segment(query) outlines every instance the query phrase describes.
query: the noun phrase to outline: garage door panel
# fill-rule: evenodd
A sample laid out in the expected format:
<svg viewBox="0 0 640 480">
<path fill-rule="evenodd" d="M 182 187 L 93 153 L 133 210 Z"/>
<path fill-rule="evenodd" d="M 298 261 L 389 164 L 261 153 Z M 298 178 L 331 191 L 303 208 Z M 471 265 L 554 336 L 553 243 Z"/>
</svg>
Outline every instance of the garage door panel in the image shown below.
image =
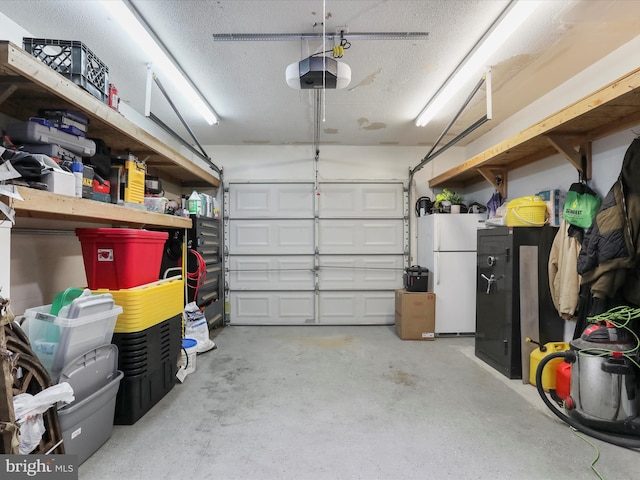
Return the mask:
<svg viewBox="0 0 640 480">
<path fill-rule="evenodd" d="M 393 289 L 402 288 L 403 262 L 403 256 L 399 255 L 393 256 L 330 256 L 322 255 L 319 259 L 319 289 L 349 289 L 353 290 L 376 289 Z"/>
<path fill-rule="evenodd" d="M 397 219 L 343 219 L 320 219 L 319 224 L 319 253 L 324 254 L 403 254 L 403 219 Z"/>
<path fill-rule="evenodd" d="M 351 183 L 335 181 L 319 184 L 319 195 L 315 196 L 314 183 L 231 183 L 225 193 L 228 209 L 225 238 L 230 323 L 241 325 L 291 325 L 314 324 L 353 325 L 362 324 L 387 325 L 394 323 L 395 289 L 401 288 L 405 257 L 406 228 L 405 223 L 406 196 L 402 182 Z"/>
<path fill-rule="evenodd" d="M 314 254 L 314 220 L 292 220 L 284 219 L 282 220 L 230 220 L 229 224 L 230 254 Z"/>
<path fill-rule="evenodd" d="M 386 324 L 393 324 L 395 320 L 395 295 L 393 291 L 382 291 L 378 292 L 364 291 L 335 292 L 331 291 L 320 291 L 319 296 L 319 311 L 320 323 L 325 324 L 347 325 L 352 324 L 371 324 L 375 325 Z"/>
<path fill-rule="evenodd" d="M 314 261 L 313 256 L 287 256 L 283 257 L 273 256 L 264 257 L 252 256 L 235 256 L 230 258 L 229 265 L 230 272 L 229 279 L 229 288 L 235 290 L 264 290 L 267 285 L 273 290 L 314 290 Z"/>
<path fill-rule="evenodd" d="M 319 207 L 320 218 L 395 218 L 403 216 L 403 184 L 354 184 L 324 183 L 320 186 Z"/>
<path fill-rule="evenodd" d="M 314 292 L 253 292 L 229 291 L 230 314 L 234 325 L 292 325 L 304 323 L 314 323 Z"/>
<path fill-rule="evenodd" d="M 230 189 L 230 198 L 229 215 L 231 219 L 246 218 L 304 218 L 313 215 L 313 184 L 231 184 Z"/>
</svg>

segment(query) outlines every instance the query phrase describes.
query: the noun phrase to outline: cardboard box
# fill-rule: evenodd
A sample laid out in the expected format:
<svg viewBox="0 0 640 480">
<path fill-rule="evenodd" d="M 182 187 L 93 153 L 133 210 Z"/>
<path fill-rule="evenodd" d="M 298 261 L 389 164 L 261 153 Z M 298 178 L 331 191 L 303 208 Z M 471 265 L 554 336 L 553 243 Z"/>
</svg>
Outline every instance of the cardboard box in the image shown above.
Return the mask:
<svg viewBox="0 0 640 480">
<path fill-rule="evenodd" d="M 395 325 L 396 331 L 399 337 L 404 340 L 435 340 L 435 294 L 430 292 L 410 292 L 404 289 L 398 289 L 395 295 Z"/>
</svg>

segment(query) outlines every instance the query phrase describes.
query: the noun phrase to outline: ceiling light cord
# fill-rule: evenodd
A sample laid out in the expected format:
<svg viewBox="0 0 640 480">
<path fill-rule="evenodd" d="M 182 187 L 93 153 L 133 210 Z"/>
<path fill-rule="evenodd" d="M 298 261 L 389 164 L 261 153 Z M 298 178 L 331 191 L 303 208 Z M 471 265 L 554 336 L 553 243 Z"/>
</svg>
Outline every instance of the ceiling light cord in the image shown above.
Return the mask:
<svg viewBox="0 0 640 480">
<path fill-rule="evenodd" d="M 323 55 L 323 84 L 322 88 L 323 92 L 322 99 L 322 122 L 326 122 L 326 96 L 324 95 L 326 87 L 326 56 Z M 323 21 L 322 25 L 323 31 L 323 51 L 326 51 L 326 0 L 323 0 Z"/>
<path fill-rule="evenodd" d="M 319 153 L 320 137 L 321 110 L 321 96 L 323 96 L 323 89 L 314 89 L 313 116 L 313 145 L 315 150 Z"/>
</svg>

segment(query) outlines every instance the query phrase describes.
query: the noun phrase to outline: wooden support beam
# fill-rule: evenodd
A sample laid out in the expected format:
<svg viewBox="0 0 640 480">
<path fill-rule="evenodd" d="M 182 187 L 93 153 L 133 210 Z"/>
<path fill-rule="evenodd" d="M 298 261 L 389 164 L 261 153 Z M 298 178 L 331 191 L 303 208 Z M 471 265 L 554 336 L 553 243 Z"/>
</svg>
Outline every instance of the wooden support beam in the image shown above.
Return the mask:
<svg viewBox="0 0 640 480">
<path fill-rule="evenodd" d="M 0 105 L 6 101 L 18 88 L 18 86 L 14 84 L 10 84 L 1 94 L 0 92 Z"/>
<path fill-rule="evenodd" d="M 11 360 L 6 346 L 5 331 L 5 324 L 9 324 L 13 320 L 13 316 L 8 309 L 8 302 L 0 296 L 0 422 L 2 425 L 0 436 L 0 453 L 7 454 L 18 454 L 18 448 L 13 442 L 15 432 L 14 429 L 15 415 L 13 407 L 13 394 L 12 392 L 13 380 Z"/>
<path fill-rule="evenodd" d="M 494 186 L 497 191 L 501 194 L 503 198 L 507 198 L 507 186 L 508 170 L 505 168 L 479 167 L 478 166 L 477 170 L 486 180 Z"/>
<path fill-rule="evenodd" d="M 547 135 L 546 137 L 549 143 L 575 167 L 578 171 L 581 179 L 588 180 L 591 178 L 591 162 L 592 158 L 591 142 L 586 142 L 580 145 L 579 150 L 576 150 L 570 141 L 565 137 L 558 135 Z"/>
</svg>

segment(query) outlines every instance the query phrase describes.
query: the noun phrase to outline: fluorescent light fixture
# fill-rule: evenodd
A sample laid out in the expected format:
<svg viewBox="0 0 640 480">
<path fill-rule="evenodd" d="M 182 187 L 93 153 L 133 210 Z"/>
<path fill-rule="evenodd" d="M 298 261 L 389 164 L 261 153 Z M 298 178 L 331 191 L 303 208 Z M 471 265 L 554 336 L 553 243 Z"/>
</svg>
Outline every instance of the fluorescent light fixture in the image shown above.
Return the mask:
<svg viewBox="0 0 640 480">
<path fill-rule="evenodd" d="M 157 43 L 137 17 L 122 0 L 102 0 L 101 3 L 113 19 L 117 21 L 133 40 L 145 53 L 156 72 L 164 75 L 178 88 L 181 93 L 204 118 L 209 125 L 218 124 L 217 116 L 165 52 Z"/>
<path fill-rule="evenodd" d="M 482 40 L 458 68 L 454 75 L 448 80 L 436 95 L 429 102 L 416 119 L 416 126 L 426 126 L 438 112 L 444 107 L 469 79 L 473 79 L 482 68 L 486 67 L 485 63 L 489 58 L 526 19 L 535 11 L 542 2 L 535 0 L 521 0 L 511 4 L 507 12 L 502 14 L 502 18 L 495 28 L 486 34 Z"/>
</svg>

